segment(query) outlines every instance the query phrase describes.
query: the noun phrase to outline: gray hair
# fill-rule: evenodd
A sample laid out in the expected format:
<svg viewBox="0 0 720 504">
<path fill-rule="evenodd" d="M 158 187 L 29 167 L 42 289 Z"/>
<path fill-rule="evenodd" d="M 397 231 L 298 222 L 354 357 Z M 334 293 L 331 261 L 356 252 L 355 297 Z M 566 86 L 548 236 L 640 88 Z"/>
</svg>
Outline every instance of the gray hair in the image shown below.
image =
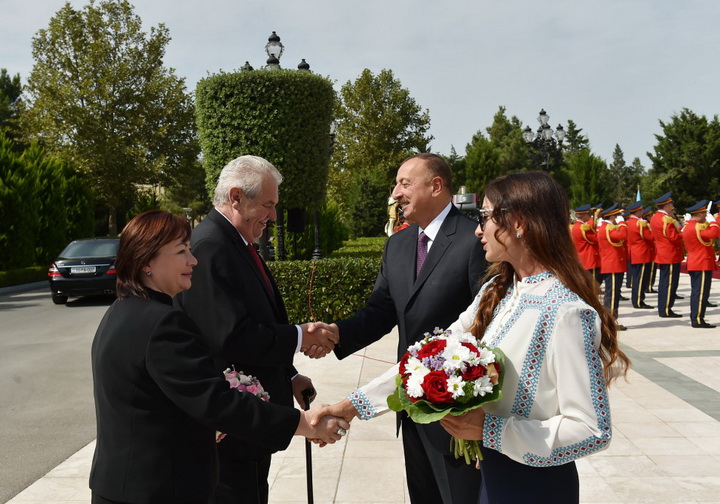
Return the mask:
<svg viewBox="0 0 720 504">
<path fill-rule="evenodd" d="M 281 173 L 268 161 L 258 156 L 244 155 L 229 162 L 221 171 L 214 194 L 213 206 L 220 207 L 230 203 L 229 192 L 234 187 L 240 188 L 248 199 L 253 199 L 261 193 L 263 181 L 266 175 L 271 176 L 279 186 L 283 180 Z"/>
</svg>

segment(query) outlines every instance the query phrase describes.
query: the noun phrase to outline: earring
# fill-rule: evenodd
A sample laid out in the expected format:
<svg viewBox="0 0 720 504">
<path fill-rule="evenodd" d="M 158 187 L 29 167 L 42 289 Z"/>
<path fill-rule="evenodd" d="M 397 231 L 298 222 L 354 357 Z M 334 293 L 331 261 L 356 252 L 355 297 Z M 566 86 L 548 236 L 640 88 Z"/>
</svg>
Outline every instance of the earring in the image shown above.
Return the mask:
<svg viewBox="0 0 720 504">
<path fill-rule="evenodd" d="M 523 233 L 517 232 L 516 234 L 516 238 L 521 239 L 523 235 L 521 234 Z"/>
<path fill-rule="evenodd" d="M 151 276 L 152 272 L 150 271 L 148 271 L 144 274 L 146 274 L 146 276 Z"/>
</svg>

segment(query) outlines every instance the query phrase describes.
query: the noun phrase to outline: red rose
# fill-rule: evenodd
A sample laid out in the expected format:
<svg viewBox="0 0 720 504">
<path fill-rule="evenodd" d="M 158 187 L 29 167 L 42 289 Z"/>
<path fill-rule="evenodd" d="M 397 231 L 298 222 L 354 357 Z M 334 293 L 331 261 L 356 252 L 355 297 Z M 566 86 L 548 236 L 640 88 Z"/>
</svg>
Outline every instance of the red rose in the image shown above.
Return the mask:
<svg viewBox="0 0 720 504">
<path fill-rule="evenodd" d="M 485 375 L 486 371 L 484 366 L 480 365 L 475 366 L 469 366 L 465 371 L 461 373 L 462 378 L 466 381 L 473 381 Z"/>
<path fill-rule="evenodd" d="M 442 352 L 445 348 L 447 343 L 446 340 L 436 340 L 428 343 L 421 348 L 418 352 L 418 359 L 420 359 L 436 355 Z"/>
<path fill-rule="evenodd" d="M 424 379 L 422 387 L 429 402 L 436 404 L 441 403 L 454 403 L 455 401 L 452 397 L 452 393 L 448 391 L 447 384 L 447 375 L 442 371 L 432 371 L 424 377 Z"/>
<path fill-rule="evenodd" d="M 471 343 L 467 342 L 462 342 L 461 345 L 469 349 L 470 351 L 475 353 L 479 355 L 480 353 L 480 351 L 477 347 Z"/>
<path fill-rule="evenodd" d="M 401 359 L 399 363 L 399 374 L 404 375 L 408 373 L 407 368 L 406 370 L 406 365 L 411 355 L 409 352 L 406 352 Z"/>
</svg>

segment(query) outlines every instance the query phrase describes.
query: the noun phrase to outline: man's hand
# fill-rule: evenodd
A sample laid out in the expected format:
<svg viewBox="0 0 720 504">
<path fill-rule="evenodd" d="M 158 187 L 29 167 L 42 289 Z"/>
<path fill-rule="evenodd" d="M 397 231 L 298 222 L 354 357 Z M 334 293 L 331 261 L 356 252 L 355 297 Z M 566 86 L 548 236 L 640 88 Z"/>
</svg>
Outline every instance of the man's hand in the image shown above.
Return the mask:
<svg viewBox="0 0 720 504">
<path fill-rule="evenodd" d="M 335 324 L 328 325 L 322 322 L 315 322 L 311 323 L 306 323 L 301 325 L 302 333 L 301 351 L 307 356 L 311 358 L 319 358 L 323 357 L 333 350 L 336 344 L 339 343 L 339 330 Z"/>
<path fill-rule="evenodd" d="M 446 415 L 440 422 L 443 428 L 454 437 L 457 439 L 470 440 L 482 440 L 485 417 L 485 413 L 482 408 L 478 408 L 458 416 L 450 415 Z"/>
<path fill-rule="evenodd" d="M 310 422 L 312 427 L 316 426 L 312 422 L 319 421 L 322 416 L 329 415 L 343 419 L 349 423 L 355 418 L 359 416 L 358 412 L 352 404 L 350 400 L 344 398 L 343 400 L 332 405 L 320 405 L 319 407 L 318 416 Z"/>
<path fill-rule="evenodd" d="M 304 375 L 298 374 L 293 378 L 291 383 L 292 385 L 293 396 L 302 409 L 306 409 L 308 405 L 306 405 L 303 396 L 303 391 L 310 389 L 314 391 L 313 395 L 309 397 L 309 402 L 313 401 L 317 395 L 313 386 L 313 384 L 310 378 Z"/>
</svg>

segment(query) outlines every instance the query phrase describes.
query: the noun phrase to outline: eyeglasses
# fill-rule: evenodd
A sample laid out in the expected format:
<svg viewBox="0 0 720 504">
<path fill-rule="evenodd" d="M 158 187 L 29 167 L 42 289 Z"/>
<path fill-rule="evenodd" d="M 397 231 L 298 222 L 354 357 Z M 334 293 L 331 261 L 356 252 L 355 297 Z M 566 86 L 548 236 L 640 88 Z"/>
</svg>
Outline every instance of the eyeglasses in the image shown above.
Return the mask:
<svg viewBox="0 0 720 504">
<path fill-rule="evenodd" d="M 484 227 L 488 220 L 493 218 L 493 215 L 496 209 L 492 208 L 482 208 L 477 210 L 477 215 L 476 213 L 475 218 L 479 225 L 481 230 L 484 231 Z M 503 211 L 507 209 L 504 208 L 500 208 L 499 211 Z"/>
</svg>

